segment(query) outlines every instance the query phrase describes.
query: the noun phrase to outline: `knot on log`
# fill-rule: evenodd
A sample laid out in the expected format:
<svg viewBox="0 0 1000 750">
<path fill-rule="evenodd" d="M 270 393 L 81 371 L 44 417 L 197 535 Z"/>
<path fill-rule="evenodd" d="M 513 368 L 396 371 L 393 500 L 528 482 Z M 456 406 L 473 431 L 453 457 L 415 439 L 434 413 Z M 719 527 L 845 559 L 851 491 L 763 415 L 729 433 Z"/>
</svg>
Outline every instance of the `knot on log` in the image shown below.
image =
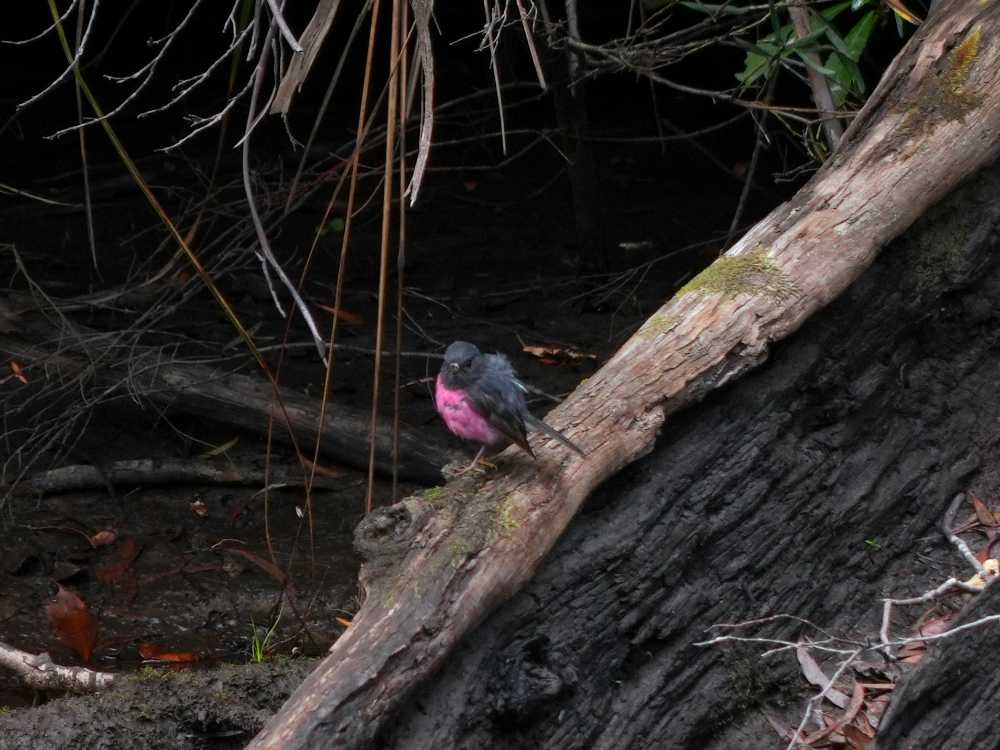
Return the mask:
<svg viewBox="0 0 1000 750">
<path fill-rule="evenodd" d="M 576 672 L 561 653 L 551 648 L 551 643 L 547 637 L 539 637 L 524 643 L 517 655 L 504 659 L 489 690 L 493 695 L 493 720 L 500 725 L 513 723 L 519 726 L 551 714 L 554 703 L 571 695 L 574 691 L 577 680 Z"/>
<path fill-rule="evenodd" d="M 384 576 L 403 559 L 410 547 L 413 539 L 426 522 L 430 509 L 425 503 L 410 498 L 394 505 L 376 509 L 361 521 L 355 531 L 354 548 L 364 563 L 362 571 L 362 581 L 367 587 L 373 580 Z"/>
</svg>

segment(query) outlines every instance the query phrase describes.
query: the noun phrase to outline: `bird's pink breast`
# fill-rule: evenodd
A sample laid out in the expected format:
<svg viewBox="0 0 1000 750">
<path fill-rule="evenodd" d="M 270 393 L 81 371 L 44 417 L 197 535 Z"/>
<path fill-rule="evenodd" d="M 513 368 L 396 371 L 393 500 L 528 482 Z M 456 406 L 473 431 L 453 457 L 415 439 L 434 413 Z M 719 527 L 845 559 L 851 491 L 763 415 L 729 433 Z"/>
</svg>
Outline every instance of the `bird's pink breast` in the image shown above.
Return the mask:
<svg viewBox="0 0 1000 750">
<path fill-rule="evenodd" d="M 503 442 L 503 435 L 472 407 L 462 390 L 446 388 L 439 374 L 436 382 L 435 399 L 437 410 L 450 431 L 461 438 L 483 444 L 493 445 Z"/>
</svg>

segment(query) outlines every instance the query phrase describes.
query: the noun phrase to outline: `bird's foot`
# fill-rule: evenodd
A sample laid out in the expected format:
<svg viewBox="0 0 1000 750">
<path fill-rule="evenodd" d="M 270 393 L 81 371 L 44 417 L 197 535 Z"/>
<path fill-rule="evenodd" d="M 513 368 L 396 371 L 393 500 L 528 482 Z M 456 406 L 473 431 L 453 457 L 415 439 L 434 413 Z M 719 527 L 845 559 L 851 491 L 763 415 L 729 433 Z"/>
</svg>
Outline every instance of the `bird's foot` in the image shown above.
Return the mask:
<svg viewBox="0 0 1000 750">
<path fill-rule="evenodd" d="M 481 449 L 471 463 L 463 467 L 457 467 L 451 463 L 445 466 L 442 471 L 446 478 L 449 479 L 460 477 L 470 473 L 485 474 L 487 471 L 496 470 L 497 465 L 483 457 L 485 449 Z"/>
</svg>

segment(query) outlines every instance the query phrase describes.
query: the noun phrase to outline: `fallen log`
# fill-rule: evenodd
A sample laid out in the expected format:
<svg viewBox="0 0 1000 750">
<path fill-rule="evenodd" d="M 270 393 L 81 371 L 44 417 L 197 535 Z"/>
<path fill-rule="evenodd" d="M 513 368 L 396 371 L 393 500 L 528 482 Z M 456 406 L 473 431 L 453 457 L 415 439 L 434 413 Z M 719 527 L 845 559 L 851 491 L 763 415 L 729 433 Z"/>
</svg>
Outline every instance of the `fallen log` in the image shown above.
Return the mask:
<svg viewBox="0 0 1000 750">
<path fill-rule="evenodd" d="M 126 364 L 109 363 L 99 368 L 91 367 L 88 375 L 100 390 L 116 389 L 128 391 L 172 413 L 206 419 L 260 434 L 266 430 L 269 416 L 275 420 L 274 440 L 289 445 L 294 434 L 302 450 L 311 458 L 321 410 L 321 402 L 286 388 L 275 389 L 260 377 L 222 371 L 204 365 L 162 360 L 158 352 L 140 354 Z M 89 367 L 83 351 L 64 350 L 73 337 L 57 337 L 49 324 L 22 316 L 18 321 L 18 336 L 0 334 L 0 353 L 14 359 L 33 374 L 47 372 L 46 368 L 59 369 L 59 377 L 67 379 Z M 320 455 L 357 469 L 367 469 L 370 414 L 364 410 L 336 403 L 327 408 L 319 435 Z M 430 484 L 441 481 L 441 468 L 452 458 L 440 430 L 421 430 L 404 424 L 400 428 L 398 473 L 403 479 Z M 391 475 L 393 463 L 392 422 L 382 419 L 375 432 L 375 464 L 378 472 Z M 57 353 L 30 342 L 58 340 L 63 350 Z"/>
<path fill-rule="evenodd" d="M 666 418 L 764 362 L 772 343 L 787 337 L 858 278 L 883 247 L 968 176 L 996 158 L 1000 144 L 1000 22 L 995 2 L 972 4 L 953 0 L 936 4 L 932 14 L 890 67 L 866 106 L 845 135 L 841 149 L 800 193 L 753 228 L 734 248 L 668 302 L 595 374 L 546 420 L 566 432 L 590 454 L 582 460 L 550 446 L 538 446 L 539 465 L 527 464 L 511 453 L 503 454 L 503 470 L 493 479 L 465 477 L 423 498 L 413 498 L 369 516 L 358 529 L 356 541 L 368 560 L 361 574 L 367 597 L 351 628 L 249 747 L 290 749 L 323 745 L 368 748 L 420 682 L 439 669 L 460 639 L 529 579 L 592 489 L 651 450 Z"/>
<path fill-rule="evenodd" d="M 461 749 L 536 750 L 781 750 L 818 689 L 807 681 L 793 651 L 762 655 L 772 644 L 693 645 L 726 634 L 816 642 L 832 636 L 850 640 L 834 646 L 879 645 L 885 597 L 914 598 L 954 577 L 964 581 L 974 570 L 939 529 L 955 494 L 972 492 L 995 511 L 1000 509 L 1000 464 L 996 428 L 1000 421 L 1000 203 L 999 162 L 953 193 L 886 249 L 850 289 L 774 350 L 767 364 L 672 419 L 653 452 L 598 488 L 526 586 L 470 633 L 434 676 L 408 699 L 376 739 L 381 750 Z M 932 669 L 947 680 L 937 687 L 919 676 L 934 662 L 926 657 L 907 680 L 921 681 L 924 705 L 936 705 L 912 743 L 885 742 L 884 748 L 971 750 L 979 745 L 942 742 L 950 730 L 967 740 L 990 707 L 997 673 L 996 625 L 956 636 L 974 653 Z M 946 602 L 894 607 L 889 638 L 912 637 L 926 609 L 959 605 L 969 594 L 954 594 Z M 978 554 L 996 529 L 980 525 L 961 536 Z M 971 501 L 955 515 L 955 528 L 978 524 Z M 784 619 L 738 629 L 716 627 L 782 615 Z M 816 655 L 830 676 L 844 655 Z M 864 658 L 897 676 L 896 666 L 871 653 Z M 915 704 L 906 711 L 908 723 L 922 714 Z M 824 702 L 829 720 L 843 712 Z M 850 669 L 841 688 L 851 694 Z"/>
</svg>

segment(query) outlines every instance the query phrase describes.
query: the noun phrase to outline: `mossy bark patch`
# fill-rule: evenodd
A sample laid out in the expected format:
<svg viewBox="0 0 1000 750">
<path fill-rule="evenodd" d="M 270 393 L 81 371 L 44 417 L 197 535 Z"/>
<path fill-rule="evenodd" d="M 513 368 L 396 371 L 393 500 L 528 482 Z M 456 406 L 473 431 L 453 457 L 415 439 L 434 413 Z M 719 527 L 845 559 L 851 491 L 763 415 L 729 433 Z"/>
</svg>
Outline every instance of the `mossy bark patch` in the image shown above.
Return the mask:
<svg viewBox="0 0 1000 750">
<path fill-rule="evenodd" d="M 981 105 L 984 100 L 982 95 L 967 88 L 970 75 L 980 53 L 982 30 L 977 24 L 948 55 L 943 75 L 928 76 L 917 91 L 901 129 L 906 139 L 925 134 L 942 121 L 964 121 L 966 115 Z"/>
<path fill-rule="evenodd" d="M 796 283 L 772 261 L 765 247 L 759 246 L 750 252 L 742 255 L 721 257 L 677 292 L 677 297 L 693 293 L 716 294 L 725 299 L 730 299 L 742 294 L 767 297 L 778 302 L 799 294 Z"/>
</svg>

